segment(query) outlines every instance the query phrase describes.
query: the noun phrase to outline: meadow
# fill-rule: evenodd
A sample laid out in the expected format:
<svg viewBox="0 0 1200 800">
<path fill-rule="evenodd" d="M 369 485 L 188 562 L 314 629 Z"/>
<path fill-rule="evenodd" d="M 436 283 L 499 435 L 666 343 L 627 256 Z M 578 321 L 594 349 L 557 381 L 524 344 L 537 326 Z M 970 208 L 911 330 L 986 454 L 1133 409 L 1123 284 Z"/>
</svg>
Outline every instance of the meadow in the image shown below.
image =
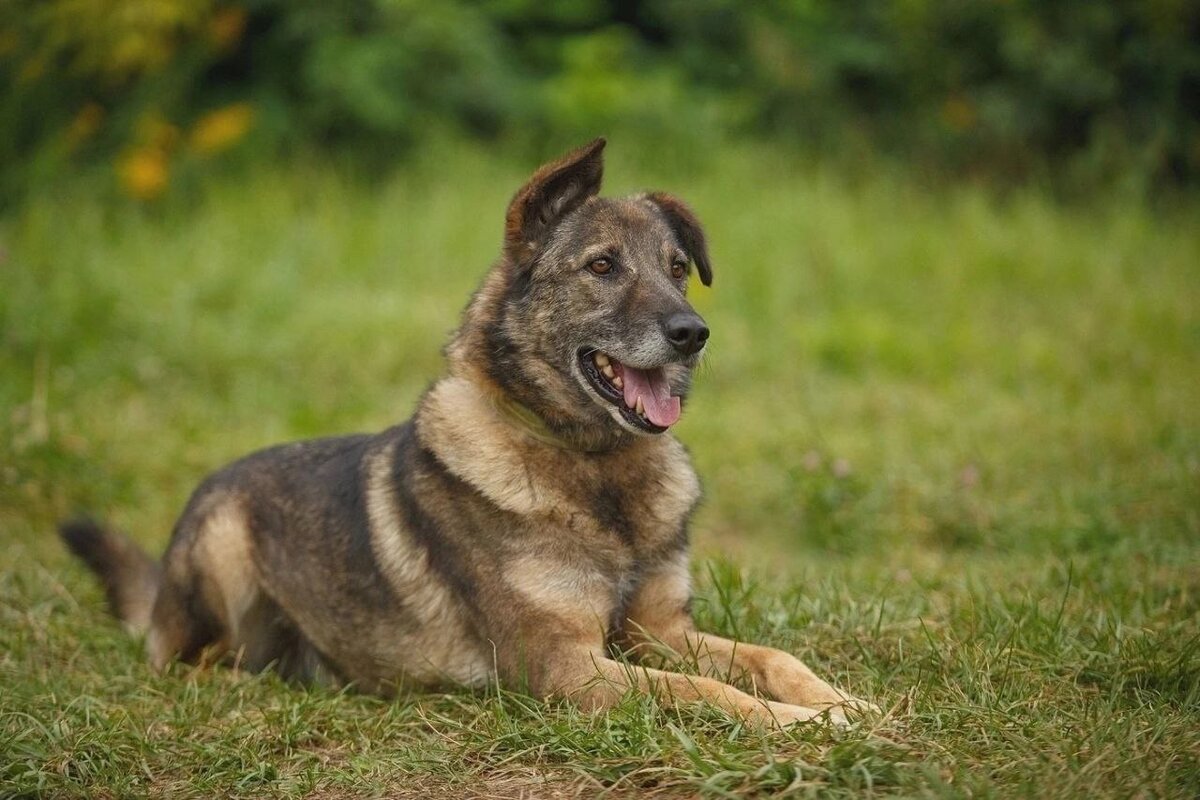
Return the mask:
<svg viewBox="0 0 1200 800">
<path fill-rule="evenodd" d="M 88 175 L 39 190 L 0 221 L 0 796 L 457 797 L 656 796 L 1195 797 L 1200 790 L 1200 204 L 1193 198 L 1139 200 L 1111 193 L 1063 204 L 1035 185 L 1001 191 L 966 181 L 947 185 L 886 164 L 839 170 L 768 148 L 730 147 L 716 160 L 635 150 L 619 139 L 609 145 L 607 193 L 662 187 L 688 199 L 706 224 L 713 251 L 715 286 L 693 288 L 694 302 L 714 330 L 702 373 L 676 434 L 691 448 L 707 497 L 693 524 L 698 618 L 713 631 L 786 648 L 885 712 L 844 732 L 814 725 L 769 735 L 705 707 L 667 710 L 638 698 L 601 717 L 497 690 L 419 695 L 393 701 L 287 685 L 273 676 L 180 666 L 156 676 L 106 612 L 98 586 L 57 544 L 54 522 L 81 509 L 106 518 L 158 553 L 190 491 L 207 472 L 255 448 L 285 440 L 382 428 L 405 418 L 441 366 L 440 348 L 500 243 L 504 204 L 535 164 L 446 144 L 385 175 L 364 176 L 317 158 L 217 177 L 196 175 L 160 204 L 143 208 Z"/>
</svg>

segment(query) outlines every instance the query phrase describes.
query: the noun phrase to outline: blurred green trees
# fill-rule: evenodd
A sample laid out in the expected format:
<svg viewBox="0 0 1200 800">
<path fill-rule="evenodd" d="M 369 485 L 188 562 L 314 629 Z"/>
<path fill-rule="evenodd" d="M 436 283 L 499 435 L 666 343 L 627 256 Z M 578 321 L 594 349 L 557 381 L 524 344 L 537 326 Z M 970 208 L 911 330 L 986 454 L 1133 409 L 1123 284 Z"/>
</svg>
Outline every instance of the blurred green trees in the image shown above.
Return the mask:
<svg viewBox="0 0 1200 800">
<path fill-rule="evenodd" d="M 265 150 L 301 143 L 394 155 L 398 146 L 441 133 L 535 141 L 579 138 L 603 131 L 631 131 L 655 137 L 763 136 L 826 152 L 855 148 L 886 151 L 951 170 L 1021 175 L 1048 166 L 1089 180 L 1129 170 L 1158 181 L 1193 182 L 1200 174 L 1200 4 L 1192 0 L 1045 3 L 1034 0 L 708 0 L 568 0 L 550 3 L 527 0 L 234 0 L 7 0 L 0 8 L 0 71 L 7 86 L 0 104 L 0 178 L 8 191 L 72 164 L 111 158 L 128 192 L 149 198 L 162 191 L 176 162 L 210 155 L 247 140 Z"/>
</svg>

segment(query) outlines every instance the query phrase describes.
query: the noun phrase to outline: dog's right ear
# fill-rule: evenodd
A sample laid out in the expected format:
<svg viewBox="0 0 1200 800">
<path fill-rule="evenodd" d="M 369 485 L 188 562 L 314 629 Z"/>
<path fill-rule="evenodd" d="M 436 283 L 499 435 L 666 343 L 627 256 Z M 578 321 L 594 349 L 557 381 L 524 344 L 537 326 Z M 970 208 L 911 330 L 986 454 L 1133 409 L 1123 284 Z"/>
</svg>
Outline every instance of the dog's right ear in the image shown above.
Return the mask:
<svg viewBox="0 0 1200 800">
<path fill-rule="evenodd" d="M 508 207 L 506 221 L 505 248 L 507 254 L 518 262 L 526 259 L 536 251 L 539 244 L 556 223 L 600 190 L 603 170 L 602 153 L 606 143 L 604 138 L 597 139 L 538 169 L 528 182 L 515 194 Z"/>
</svg>

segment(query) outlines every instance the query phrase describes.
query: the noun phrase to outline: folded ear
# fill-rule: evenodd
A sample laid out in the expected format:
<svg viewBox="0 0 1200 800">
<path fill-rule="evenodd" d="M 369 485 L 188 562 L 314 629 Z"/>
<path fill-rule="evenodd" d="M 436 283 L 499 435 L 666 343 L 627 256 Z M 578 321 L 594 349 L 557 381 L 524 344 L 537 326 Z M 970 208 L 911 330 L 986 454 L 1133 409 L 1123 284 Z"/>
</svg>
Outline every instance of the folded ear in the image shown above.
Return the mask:
<svg viewBox="0 0 1200 800">
<path fill-rule="evenodd" d="M 684 250 L 696 265 L 702 282 L 706 287 L 712 284 L 712 271 L 704 232 L 694 212 L 681 200 L 667 193 L 650 193 L 645 196 L 660 209 Z"/>
<path fill-rule="evenodd" d="M 579 206 L 588 198 L 599 193 L 603 170 L 602 152 L 607 142 L 603 137 L 597 139 L 538 169 L 524 187 L 515 194 L 509 205 L 506 220 L 505 248 L 509 255 L 519 260 L 535 251 L 538 242 L 564 217 Z"/>
</svg>

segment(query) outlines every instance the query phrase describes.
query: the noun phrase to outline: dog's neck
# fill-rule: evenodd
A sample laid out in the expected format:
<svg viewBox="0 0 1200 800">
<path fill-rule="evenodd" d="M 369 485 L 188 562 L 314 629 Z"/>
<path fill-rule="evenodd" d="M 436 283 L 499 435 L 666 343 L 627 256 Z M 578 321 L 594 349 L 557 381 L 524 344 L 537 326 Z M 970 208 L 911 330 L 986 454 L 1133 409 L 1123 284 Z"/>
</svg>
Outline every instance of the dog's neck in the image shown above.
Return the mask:
<svg viewBox="0 0 1200 800">
<path fill-rule="evenodd" d="M 579 442 L 555 433 L 537 413 L 502 391 L 492 393 L 492 404 L 502 417 L 509 423 L 537 441 L 564 450 L 590 452 L 602 452 L 611 448 L 601 445 Z"/>
<path fill-rule="evenodd" d="M 596 465 L 618 463 L 626 459 L 653 459 L 678 457 L 681 446 L 669 435 L 650 438 L 628 436 L 622 447 L 589 452 L 568 439 L 564 448 L 533 436 L 528 420 L 518 421 L 497 405 L 492 394 L 484 392 L 479 384 L 463 376 L 451 375 L 440 379 L 422 398 L 414 420 L 418 438 L 453 474 L 472 485 L 500 507 L 518 513 L 549 512 L 570 502 L 570 492 L 565 492 L 553 476 L 573 474 L 579 467 L 572 462 L 583 459 Z M 541 469 L 530 472 L 530 464 L 541 465 Z"/>
<path fill-rule="evenodd" d="M 528 438 L 538 445 L 549 446 L 561 451 L 585 454 L 596 454 L 619 451 L 631 446 L 652 443 L 649 439 L 626 432 L 613 425 L 601 425 L 574 419 L 556 417 L 548 418 L 533 407 L 512 396 L 476 363 L 450 359 L 449 379 L 456 383 L 460 380 L 470 387 L 471 394 L 494 412 L 497 422 L 519 436 Z"/>
</svg>

